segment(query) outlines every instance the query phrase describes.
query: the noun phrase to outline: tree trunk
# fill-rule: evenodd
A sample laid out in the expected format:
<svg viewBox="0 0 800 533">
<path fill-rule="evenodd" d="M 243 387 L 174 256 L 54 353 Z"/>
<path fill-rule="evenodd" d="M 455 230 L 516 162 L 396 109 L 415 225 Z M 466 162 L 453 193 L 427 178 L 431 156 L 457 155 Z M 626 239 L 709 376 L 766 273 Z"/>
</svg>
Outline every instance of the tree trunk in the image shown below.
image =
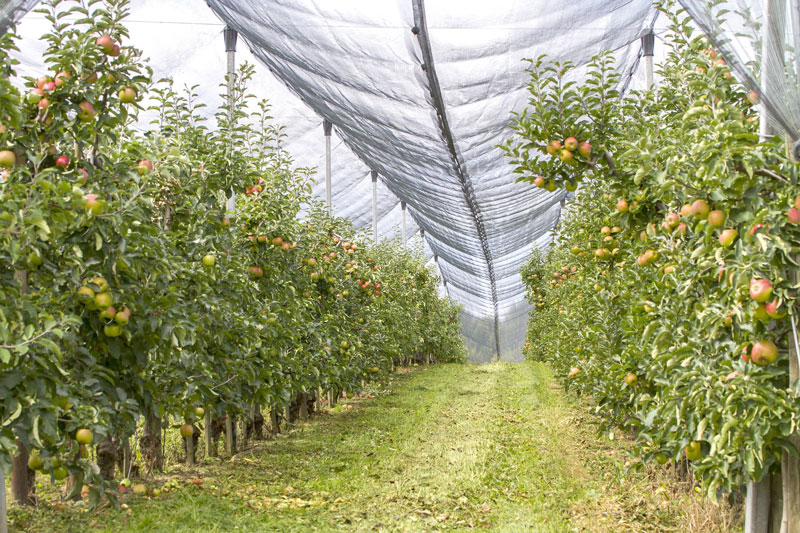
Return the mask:
<svg viewBox="0 0 800 533">
<path fill-rule="evenodd" d="M 102 477 L 106 480 L 112 480 L 114 477 L 116 464 L 118 460 L 118 449 L 108 437 L 97 446 L 97 464 L 100 470 Z"/>
<path fill-rule="evenodd" d="M 163 471 L 163 458 L 161 432 L 161 418 L 151 412 L 146 415 L 143 434 L 140 440 L 140 445 L 142 456 L 149 471 Z"/>
<path fill-rule="evenodd" d="M 308 395 L 304 392 L 299 395 L 300 405 L 299 404 L 298 418 L 303 421 L 307 419 L 308 415 Z"/>
<path fill-rule="evenodd" d="M 205 411 L 205 434 L 206 456 L 208 457 L 217 456 L 216 444 L 213 433 L 212 428 L 212 419 L 210 409 Z"/>
<path fill-rule="evenodd" d="M 271 425 L 270 430 L 273 435 L 277 435 L 280 431 L 280 425 L 278 412 L 274 407 L 270 411 L 270 423 Z"/>
<path fill-rule="evenodd" d="M 28 468 L 29 452 L 20 441 L 16 441 L 19 452 L 13 459 L 12 465 L 11 484 L 12 493 L 15 500 L 21 505 L 32 505 L 34 502 L 32 496 L 35 480 L 35 472 Z"/>
</svg>

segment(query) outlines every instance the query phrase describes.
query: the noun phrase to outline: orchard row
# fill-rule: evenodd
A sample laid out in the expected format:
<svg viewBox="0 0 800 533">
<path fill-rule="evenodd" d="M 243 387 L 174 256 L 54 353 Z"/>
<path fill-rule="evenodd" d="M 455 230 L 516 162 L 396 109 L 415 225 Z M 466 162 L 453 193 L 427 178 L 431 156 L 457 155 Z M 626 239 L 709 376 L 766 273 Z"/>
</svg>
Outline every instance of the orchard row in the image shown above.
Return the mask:
<svg viewBox="0 0 800 533">
<path fill-rule="evenodd" d="M 569 203 L 548 254 L 535 254 L 522 272 L 533 308 L 526 348 L 528 356 L 552 362 L 570 389 L 593 396 L 602 430 L 612 433 L 620 427 L 636 438 L 638 459 L 662 464 L 688 460 L 710 495 L 737 489 L 779 468 L 788 455 L 796 454 L 800 404 L 792 389 L 790 367 L 797 364 L 796 315 L 796 254 L 800 246 L 798 165 L 789 158 L 778 136 L 760 143 L 754 93 L 747 94 L 732 78 L 730 70 L 703 38 L 693 36 L 691 25 L 673 16 L 659 86 L 652 91 L 619 94 L 620 76 L 609 53 L 596 57 L 582 86 L 570 81 L 572 65 L 548 63 L 543 57 L 531 62 L 531 108 L 515 117 L 516 136 L 504 147 L 524 181 L 544 186 L 551 182 L 567 188 L 584 183 Z M 592 146 L 579 158 L 564 154 L 566 139 L 579 139 Z"/>
<path fill-rule="evenodd" d="M 132 447 L 131 436 L 141 427 L 142 471 L 162 468 L 161 430 L 171 419 L 189 441 L 197 428 L 268 410 L 275 412 L 302 399 L 315 399 L 321 391 L 357 390 L 365 380 L 380 380 L 398 361 L 408 359 L 461 360 L 458 307 L 438 297 L 438 281 L 419 252 L 407 251 L 395 243 L 367 244 L 344 220 L 329 217 L 310 197 L 309 176 L 276 147 L 283 133 L 270 121 L 268 104 L 248 97 L 246 85 L 254 70 L 245 64 L 234 76 L 232 94 L 212 129 L 207 126 L 192 91 L 177 93 L 169 81 L 154 85 L 139 51 L 125 44 L 127 0 L 109 0 L 86 7 L 82 1 L 45 2 L 39 11 L 53 23 L 45 59 L 50 71 L 35 79 L 16 79 L 9 56 L 14 36 L 7 33 L 0 43 L 5 68 L 0 79 L 0 285 L 0 465 L 5 469 L 13 461 L 12 485 L 18 501 L 29 502 L 35 471 L 57 481 L 70 475 L 74 495 L 86 484 L 94 503 L 104 494 L 113 498 L 115 459 Z M 156 117 L 147 132 L 137 133 L 132 126 L 149 100 Z M 235 209 L 225 211 L 231 190 L 235 193 Z M 97 446 L 97 463 L 91 460 L 91 446 Z"/>
</svg>

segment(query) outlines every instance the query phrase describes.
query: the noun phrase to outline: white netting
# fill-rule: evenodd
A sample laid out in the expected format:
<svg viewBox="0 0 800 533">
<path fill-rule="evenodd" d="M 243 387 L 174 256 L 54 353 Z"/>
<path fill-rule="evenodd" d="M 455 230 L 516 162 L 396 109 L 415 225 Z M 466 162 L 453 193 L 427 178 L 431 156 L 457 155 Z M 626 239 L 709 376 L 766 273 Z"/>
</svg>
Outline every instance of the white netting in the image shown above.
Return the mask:
<svg viewBox="0 0 800 533">
<path fill-rule="evenodd" d="M 134 0 L 129 25 L 132 42 L 151 58 L 156 77 L 170 75 L 184 83 L 205 82 L 197 90 L 212 109 L 218 102 L 215 95 L 225 70 L 222 26 L 212 12 L 241 35 L 237 59 L 247 58 L 247 46 L 275 77 L 262 70 L 256 78 L 255 92 L 271 100 L 277 121 L 287 126 L 285 146 L 300 165 L 319 168 L 314 194 L 324 198 L 324 156 L 323 117 L 333 122 L 333 202 L 336 214 L 350 217 L 359 228 L 372 225 L 372 170 L 379 172 L 378 216 L 380 236 L 399 236 L 401 200 L 406 200 L 408 236 L 424 229 L 428 254 L 435 255 L 449 295 L 464 305 L 464 331 L 473 361 L 518 360 L 529 310 L 518 270 L 533 247 L 546 246 L 560 213 L 563 190 L 552 193 L 517 183 L 502 152 L 496 146 L 508 137 L 510 112 L 523 109 L 527 101 L 527 76 L 522 58 L 548 54 L 553 59 L 585 64 L 596 52 L 615 50 L 626 84 L 640 62 L 640 37 L 652 28 L 656 12 L 650 0 L 601 0 L 556 4 L 546 0 L 486 2 L 474 0 L 424 2 L 417 0 L 331 2 L 327 0 L 208 0 L 211 11 L 199 0 Z M 22 22 L 22 67 L 36 76 L 41 52 L 34 41 L 47 27 L 32 14 Z M 163 25 L 163 31 L 153 31 L 156 22 L 184 21 L 185 25 Z"/>
</svg>

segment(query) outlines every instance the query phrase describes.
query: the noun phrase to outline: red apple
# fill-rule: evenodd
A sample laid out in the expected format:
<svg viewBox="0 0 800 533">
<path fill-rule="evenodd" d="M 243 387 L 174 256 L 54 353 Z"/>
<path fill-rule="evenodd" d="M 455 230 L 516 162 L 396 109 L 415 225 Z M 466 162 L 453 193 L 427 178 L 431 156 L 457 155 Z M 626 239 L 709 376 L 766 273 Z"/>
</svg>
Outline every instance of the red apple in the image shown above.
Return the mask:
<svg viewBox="0 0 800 533">
<path fill-rule="evenodd" d="M 701 219 L 707 219 L 710 209 L 709 205 L 706 201 L 702 199 L 697 199 L 692 204 L 692 213 L 696 218 Z"/>
<path fill-rule="evenodd" d="M 55 83 L 56 87 L 60 87 L 64 86 L 69 79 L 71 79 L 71 75 L 65 71 L 61 71 L 56 75 L 55 79 Z"/>
<path fill-rule="evenodd" d="M 562 147 L 561 143 L 558 141 L 553 140 L 550 144 L 547 145 L 546 150 L 550 155 L 555 155 L 559 153 Z"/>
<path fill-rule="evenodd" d="M 616 207 L 617 211 L 622 212 L 627 212 L 629 209 L 628 202 L 623 198 L 622 198 L 617 201 Z"/>
<path fill-rule="evenodd" d="M 574 152 L 578 147 L 578 142 L 576 138 L 574 137 L 570 137 L 564 140 L 564 148 L 570 152 Z"/>
<path fill-rule="evenodd" d="M 689 204 L 685 204 L 681 207 L 680 212 L 681 216 L 686 217 L 690 216 L 692 213 L 692 206 Z"/>
<path fill-rule="evenodd" d="M 738 235 L 738 231 L 734 229 L 726 229 L 722 231 L 719 237 L 719 241 L 723 247 L 727 247 L 731 246 L 737 237 Z"/>
<path fill-rule="evenodd" d="M 103 207 L 102 203 L 98 199 L 98 194 L 87 194 L 84 196 L 85 200 L 85 208 L 93 214 L 98 215 L 103 212 Z"/>
<path fill-rule="evenodd" d="M 55 165 L 64 168 L 68 167 L 70 163 L 70 158 L 65 155 L 60 155 L 56 160 Z"/>
<path fill-rule="evenodd" d="M 537 187 L 542 188 L 545 186 L 545 181 L 544 177 L 540 176 L 538 176 L 534 179 L 534 183 Z"/>
<path fill-rule="evenodd" d="M 27 96 L 27 101 L 32 104 L 38 104 L 41 100 L 43 98 L 44 94 L 42 90 L 38 88 L 34 88 L 30 90 Z"/>
<path fill-rule="evenodd" d="M 52 80 L 50 78 L 49 76 L 42 76 L 37 79 L 36 84 L 36 88 L 42 90 L 45 84 Z"/>
<path fill-rule="evenodd" d="M 153 170 L 153 165 L 151 161 L 144 159 L 139 162 L 137 166 L 137 172 L 141 175 L 147 174 Z"/>
<path fill-rule="evenodd" d="M 80 111 L 78 114 L 78 118 L 83 121 L 91 121 L 94 117 L 95 112 L 93 107 L 91 103 L 87 102 L 83 102 L 79 104 Z"/>
<path fill-rule="evenodd" d="M 51 81 L 47 81 L 41 88 L 41 90 L 45 92 L 49 92 L 53 91 L 56 87 L 56 86 L 55 82 Z"/>
<path fill-rule="evenodd" d="M 715 228 L 721 226 L 724 222 L 726 218 L 725 213 L 720 210 L 714 210 L 709 212 L 707 216 L 709 225 L 710 226 Z"/>
<path fill-rule="evenodd" d="M 579 153 L 582 157 L 587 158 L 591 155 L 592 147 L 590 143 L 588 142 L 584 142 L 579 145 L 578 150 Z"/>
<path fill-rule="evenodd" d="M 771 297 L 773 289 L 772 283 L 765 279 L 758 279 L 755 278 L 751 279 L 749 292 L 752 299 L 759 303 L 764 303 Z"/>
<path fill-rule="evenodd" d="M 111 51 L 108 55 L 112 57 L 116 57 L 120 55 L 121 51 L 121 49 L 119 45 L 118 44 L 114 44 Z"/>
<path fill-rule="evenodd" d="M 671 230 L 675 228 L 680 222 L 680 216 L 676 213 L 668 213 L 665 218 L 665 222 L 664 223 L 667 228 Z"/>
<path fill-rule="evenodd" d="M 760 366 L 765 366 L 775 362 L 778 355 L 778 350 L 776 345 L 770 341 L 759 341 L 753 345 L 750 356 L 752 362 Z"/>
<path fill-rule="evenodd" d="M 106 35 L 102 35 L 96 40 L 96 44 L 102 48 L 105 53 L 110 55 L 113 51 L 115 44 L 113 40 L 110 36 Z"/>
<path fill-rule="evenodd" d="M 49 99 L 47 98 L 41 98 L 41 100 L 39 100 L 38 105 L 39 109 L 44 110 L 45 110 L 49 107 L 50 103 Z"/>
<path fill-rule="evenodd" d="M 790 224 L 796 225 L 796 224 L 800 223 L 800 210 L 794 207 L 793 207 L 786 212 L 787 220 Z"/>
</svg>

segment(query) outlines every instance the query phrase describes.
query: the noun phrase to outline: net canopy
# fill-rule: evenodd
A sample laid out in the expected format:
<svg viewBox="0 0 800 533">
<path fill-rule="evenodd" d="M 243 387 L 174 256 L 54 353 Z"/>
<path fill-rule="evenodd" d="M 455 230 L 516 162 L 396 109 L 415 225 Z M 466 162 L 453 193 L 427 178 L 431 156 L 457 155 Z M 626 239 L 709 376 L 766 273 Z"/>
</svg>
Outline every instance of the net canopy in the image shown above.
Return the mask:
<svg viewBox="0 0 800 533">
<path fill-rule="evenodd" d="M 800 0 L 680 0 L 681 4 L 709 38 L 735 73 L 737 78 L 751 90 L 751 98 L 764 106 L 769 121 L 762 121 L 762 133 L 781 132 L 794 143 L 795 157 L 799 156 L 800 122 L 800 56 L 797 52 L 800 48 Z"/>
<path fill-rule="evenodd" d="M 547 247 L 563 206 L 565 191 L 550 192 L 514 182 L 516 178 L 498 145 L 510 136 L 510 112 L 521 111 L 528 101 L 526 64 L 520 60 L 546 54 L 553 60 L 585 65 L 598 52 L 614 50 L 625 87 L 636 74 L 642 52 L 641 37 L 652 31 L 657 12 L 651 0 L 586 0 L 576 3 L 529 0 L 476 1 L 370 0 L 207 0 L 133 0 L 129 22 L 132 43 L 150 57 L 156 77 L 168 75 L 188 84 L 214 80 L 196 89 L 212 110 L 219 101 L 215 95 L 225 70 L 224 25 L 239 33 L 238 61 L 252 54 L 263 67 L 256 78 L 255 92 L 270 99 L 277 122 L 286 125 L 284 145 L 298 165 L 318 168 L 314 195 L 325 197 L 323 118 L 333 123 L 332 200 L 335 215 L 350 217 L 358 228 L 372 225 L 372 171 L 378 172 L 378 232 L 382 239 L 399 236 L 403 201 L 407 206 L 407 235 L 424 233 L 425 251 L 437 264 L 449 296 L 463 305 L 464 332 L 472 361 L 519 360 L 529 311 L 519 269 L 534 247 Z M 36 75 L 44 45 L 34 40 L 48 27 L 31 12 L 19 27 L 22 74 Z M 17 18 L 35 2 L 7 0 L 0 12 Z"/>
</svg>

